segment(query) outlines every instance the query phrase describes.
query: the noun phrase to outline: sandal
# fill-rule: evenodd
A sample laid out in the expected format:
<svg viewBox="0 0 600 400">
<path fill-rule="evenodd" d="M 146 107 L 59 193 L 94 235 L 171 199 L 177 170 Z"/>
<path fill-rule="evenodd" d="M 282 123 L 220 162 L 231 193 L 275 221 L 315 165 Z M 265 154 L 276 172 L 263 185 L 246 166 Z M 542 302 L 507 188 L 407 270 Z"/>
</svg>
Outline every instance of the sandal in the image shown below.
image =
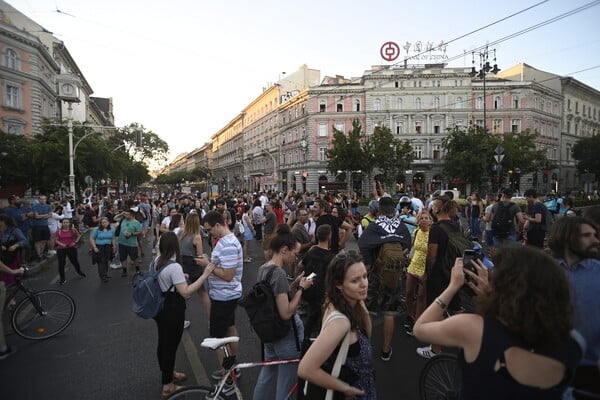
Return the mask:
<svg viewBox="0 0 600 400">
<path fill-rule="evenodd" d="M 173 383 L 177 383 L 183 381 L 187 379 L 187 375 L 185 373 L 181 372 L 174 371 L 173 374 Z"/>
<path fill-rule="evenodd" d="M 183 388 L 183 386 L 178 386 L 174 384 L 171 384 L 167 389 L 163 389 L 161 394 L 163 398 L 169 397 L 172 394 L 178 390 Z"/>
</svg>

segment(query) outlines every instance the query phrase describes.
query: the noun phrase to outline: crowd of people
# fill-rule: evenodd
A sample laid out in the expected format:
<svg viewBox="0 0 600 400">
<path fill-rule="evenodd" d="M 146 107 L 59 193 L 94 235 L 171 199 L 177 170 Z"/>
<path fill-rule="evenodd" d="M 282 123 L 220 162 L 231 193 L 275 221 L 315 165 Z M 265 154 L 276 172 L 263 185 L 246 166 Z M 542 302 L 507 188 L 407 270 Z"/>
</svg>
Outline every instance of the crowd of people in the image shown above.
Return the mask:
<svg viewBox="0 0 600 400">
<path fill-rule="evenodd" d="M 211 337 L 237 336 L 235 311 L 244 291 L 242 284 L 243 269 L 253 262 L 248 249 L 253 240 L 260 243 L 264 259 L 258 270 L 258 280 L 269 278 L 280 317 L 291 322 L 289 332 L 281 339 L 264 345 L 265 360 L 301 358 L 300 365 L 263 366 L 254 389 L 254 398 L 284 398 L 298 377 L 306 382 L 299 397 L 322 400 L 330 390 L 345 398 L 377 399 L 373 356 L 387 362 L 392 358 L 395 321 L 403 313 L 404 332 L 430 345 L 414 349 L 421 356 L 428 359 L 451 348 L 459 348 L 459 361 L 463 374 L 462 399 L 492 398 L 559 399 L 571 388 L 599 393 L 600 305 L 596 292 L 600 284 L 600 212 L 592 207 L 585 218 L 571 212 L 554 219 L 533 189 L 525 191 L 526 209 L 512 201 L 512 190 L 504 189 L 499 196 L 471 194 L 461 210 L 451 191 L 424 201 L 409 195 L 395 200 L 374 183 L 373 197 L 362 216 L 355 197 L 341 194 L 233 193 L 214 199 L 201 195 L 162 196 L 153 200 L 144 195 L 115 200 L 85 192 L 80 205 L 39 196 L 31 208 L 14 195 L 0 216 L 1 261 L 2 280 L 9 286 L 24 262 L 56 255 L 61 284 L 66 284 L 65 265 L 68 258 L 78 276 L 86 277 L 79 264 L 77 248 L 83 232 L 89 229 L 89 247 L 101 284 L 111 282 L 110 269 L 120 270 L 123 277 L 142 268 L 144 242 L 152 244 L 152 267 L 159 271 L 160 288 L 167 293 L 164 309 L 155 318 L 158 335 L 157 356 L 162 377 L 162 394 L 164 398 L 179 389 L 186 374 L 175 370 L 175 355 L 185 326 L 185 299 L 197 292 L 208 317 Z M 372 349 L 372 317 L 382 316 L 382 349 Z M 342 374 L 333 374 L 332 367 L 342 353 L 344 361 Z M 0 360 L 14 351 L 0 339 Z M 229 355 L 237 355 L 237 343 L 229 343 Z M 476 252 L 475 258 L 464 259 L 465 250 Z M 225 372 L 222 368 L 211 375 L 218 380 Z M 349 250 L 349 243 L 355 239 L 358 251 Z M 4 284 L 0 284 L 0 310 L 2 305 Z"/>
</svg>

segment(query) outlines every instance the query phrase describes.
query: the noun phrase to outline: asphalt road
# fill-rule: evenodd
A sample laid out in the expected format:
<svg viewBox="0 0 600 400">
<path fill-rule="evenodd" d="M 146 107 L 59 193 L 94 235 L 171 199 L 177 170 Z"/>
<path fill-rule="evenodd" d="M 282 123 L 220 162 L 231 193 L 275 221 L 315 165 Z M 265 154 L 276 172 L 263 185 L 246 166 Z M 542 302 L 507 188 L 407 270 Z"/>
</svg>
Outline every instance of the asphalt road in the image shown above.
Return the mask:
<svg viewBox="0 0 600 400">
<path fill-rule="evenodd" d="M 93 400 L 116 399 L 160 399 L 160 373 L 155 354 L 157 335 L 155 324 L 152 320 L 144 320 L 131 313 L 131 276 L 121 279 L 119 269 L 112 273 L 114 277 L 108 284 L 101 283 L 88 255 L 86 243 L 79 251 L 79 259 L 88 278 L 79 278 L 67 262 L 67 284 L 59 287 L 56 258 L 48 260 L 38 273 L 27 281 L 35 289 L 58 288 L 68 293 L 75 299 L 77 306 L 76 316 L 70 327 L 58 336 L 44 341 L 28 341 L 10 332 L 10 327 L 5 325 L 8 344 L 18 346 L 18 353 L 0 362 L 0 398 L 7 400 L 18 399 L 88 399 Z M 398 318 L 393 344 L 393 357 L 388 363 L 380 359 L 382 319 L 375 319 L 372 341 L 379 399 L 418 400 L 418 378 L 425 361 L 415 353 L 415 347 L 422 345 L 402 331 L 402 318 Z M 187 301 L 187 317 L 192 325 L 185 331 L 177 356 L 176 369 L 187 373 L 189 377 L 185 384 L 207 384 L 211 372 L 218 368 L 214 352 L 200 347 L 201 340 L 208 336 L 208 321 L 197 296 Z M 255 335 L 251 332 L 243 309 L 237 309 L 237 326 L 241 340 L 238 361 L 255 361 L 260 359 L 260 345 Z M 258 243 L 252 242 L 249 249 L 254 261 L 245 265 L 243 283 L 247 289 L 255 282 L 257 270 L 263 260 Z M 259 369 L 244 369 L 240 382 L 244 396 L 250 400 Z M 146 257 L 142 267 L 146 269 L 150 258 L 150 245 L 146 244 Z M 348 247 L 356 247 L 356 243 L 352 240 Z"/>
</svg>

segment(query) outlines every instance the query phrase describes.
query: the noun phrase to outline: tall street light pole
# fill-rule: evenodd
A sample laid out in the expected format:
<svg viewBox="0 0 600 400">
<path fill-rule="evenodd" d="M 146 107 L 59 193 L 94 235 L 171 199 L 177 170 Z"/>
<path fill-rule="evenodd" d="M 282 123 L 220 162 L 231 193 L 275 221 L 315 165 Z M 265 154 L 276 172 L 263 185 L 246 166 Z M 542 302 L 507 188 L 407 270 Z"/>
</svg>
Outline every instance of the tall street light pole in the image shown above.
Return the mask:
<svg viewBox="0 0 600 400">
<path fill-rule="evenodd" d="M 69 74 L 62 74 L 57 77 L 58 91 L 59 98 L 68 104 L 67 122 L 69 149 L 69 189 L 72 195 L 76 198 L 75 185 L 74 162 L 75 151 L 73 144 L 73 128 L 72 103 L 80 103 L 80 88 L 81 82 L 75 75 Z"/>
<path fill-rule="evenodd" d="M 486 81 L 486 77 L 488 73 L 497 74 L 500 70 L 497 65 L 496 60 L 496 50 L 493 48 L 494 59 L 493 57 L 494 67 L 491 66 L 489 60 L 489 50 L 487 44 L 482 52 L 472 52 L 472 69 L 470 73 L 471 78 L 477 76 L 478 78 L 483 80 L 483 131 L 486 137 L 484 163 L 484 174 L 482 177 L 482 183 L 481 188 L 484 195 L 487 193 L 488 189 L 489 178 L 487 168 L 487 154 L 489 150 L 487 147 L 487 104 Z M 479 71 L 476 70 L 475 63 L 475 55 L 478 55 L 480 60 L 479 65 Z"/>
</svg>

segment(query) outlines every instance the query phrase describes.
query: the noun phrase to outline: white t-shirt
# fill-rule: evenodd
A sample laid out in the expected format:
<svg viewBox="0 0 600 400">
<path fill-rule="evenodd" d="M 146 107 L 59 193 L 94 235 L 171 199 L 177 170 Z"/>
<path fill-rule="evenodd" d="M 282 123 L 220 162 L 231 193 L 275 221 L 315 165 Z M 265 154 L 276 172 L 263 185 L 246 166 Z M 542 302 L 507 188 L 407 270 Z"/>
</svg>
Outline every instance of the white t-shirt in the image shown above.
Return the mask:
<svg viewBox="0 0 600 400">
<path fill-rule="evenodd" d="M 493 203 L 485 207 L 485 209 L 484 213 L 486 217 L 486 219 L 488 219 L 492 212 Z M 490 218 L 485 224 L 485 230 L 487 231 L 491 231 L 492 229 L 492 221 Z"/>
<path fill-rule="evenodd" d="M 70 202 L 68 201 L 67 201 L 63 208 L 63 215 L 68 219 L 72 219 L 73 215 L 73 210 Z"/>
</svg>

